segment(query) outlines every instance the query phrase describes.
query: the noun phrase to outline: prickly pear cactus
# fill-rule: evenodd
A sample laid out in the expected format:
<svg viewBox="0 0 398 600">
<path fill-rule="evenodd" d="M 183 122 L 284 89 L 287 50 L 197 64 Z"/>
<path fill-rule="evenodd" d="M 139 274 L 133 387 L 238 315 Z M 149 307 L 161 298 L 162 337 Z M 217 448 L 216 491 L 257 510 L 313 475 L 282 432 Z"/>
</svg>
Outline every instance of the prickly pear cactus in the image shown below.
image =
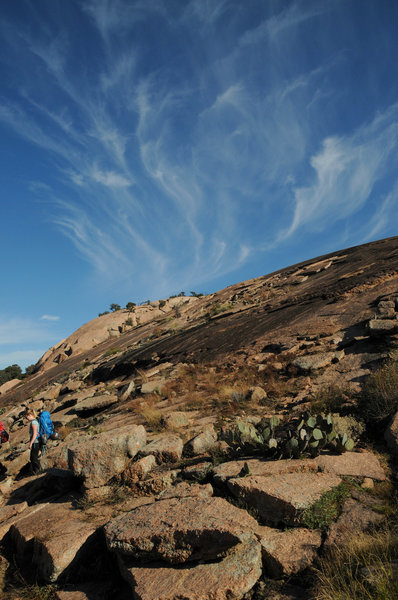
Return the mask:
<svg viewBox="0 0 398 600">
<path fill-rule="evenodd" d="M 345 433 L 340 433 L 335 430 L 333 418 L 330 414 L 325 416 L 321 414 L 315 415 L 304 413 L 297 418 L 286 421 L 281 421 L 278 416 L 262 419 L 257 427 L 246 421 L 238 421 L 229 431 L 228 436 L 223 438 L 235 449 L 246 451 L 250 450 L 256 453 L 260 453 L 271 459 L 290 458 L 297 458 L 303 455 L 317 456 L 322 450 L 327 449 L 340 453 L 354 449 L 355 441 Z"/>
</svg>

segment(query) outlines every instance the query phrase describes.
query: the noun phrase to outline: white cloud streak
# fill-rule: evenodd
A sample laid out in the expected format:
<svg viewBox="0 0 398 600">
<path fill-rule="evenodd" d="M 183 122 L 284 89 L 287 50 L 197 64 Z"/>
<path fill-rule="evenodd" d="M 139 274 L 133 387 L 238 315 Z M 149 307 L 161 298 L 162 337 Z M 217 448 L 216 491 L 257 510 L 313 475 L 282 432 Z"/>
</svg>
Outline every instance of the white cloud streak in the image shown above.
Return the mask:
<svg viewBox="0 0 398 600">
<path fill-rule="evenodd" d="M 148 295 L 199 284 L 239 268 L 264 248 L 274 247 L 303 230 L 321 231 L 364 210 L 384 175 L 391 174 L 391 189 L 385 192 L 381 213 L 369 217 L 372 232 L 382 233 L 396 207 L 395 178 L 392 168 L 397 151 L 397 106 L 385 109 L 375 119 L 342 136 L 321 122 L 322 104 L 336 95 L 328 80 L 340 66 L 341 55 L 311 66 L 304 62 L 292 70 L 296 50 L 295 41 L 304 28 L 318 24 L 323 12 L 334 10 L 338 2 L 276 3 L 273 8 L 261 4 L 260 18 L 239 28 L 239 16 L 247 15 L 239 2 L 192 0 L 177 9 L 160 0 L 138 0 L 131 4 L 117 0 L 84 0 L 81 15 L 95 40 L 97 61 L 91 62 L 75 55 L 71 34 L 59 22 L 52 38 L 49 27 L 18 31 L 18 44 L 7 36 L 10 53 L 15 62 L 15 80 L 19 82 L 12 98 L 5 96 L 0 100 L 0 121 L 29 142 L 44 150 L 54 169 L 54 179 L 32 183 L 32 189 L 51 204 L 52 223 L 72 242 L 80 256 L 86 260 L 108 285 L 131 280 L 146 286 Z M 163 25 L 149 36 L 153 22 Z M 192 40 L 193 52 L 187 47 L 186 39 Z M 28 58 L 30 73 L 21 57 Z"/>
</svg>

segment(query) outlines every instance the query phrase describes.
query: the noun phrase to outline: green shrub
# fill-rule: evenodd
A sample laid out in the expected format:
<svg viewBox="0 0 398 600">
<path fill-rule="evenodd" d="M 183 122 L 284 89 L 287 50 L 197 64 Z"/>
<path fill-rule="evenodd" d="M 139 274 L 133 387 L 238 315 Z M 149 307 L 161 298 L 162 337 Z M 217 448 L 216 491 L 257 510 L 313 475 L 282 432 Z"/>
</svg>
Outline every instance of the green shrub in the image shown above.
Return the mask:
<svg viewBox="0 0 398 600">
<path fill-rule="evenodd" d="M 324 493 L 319 500 L 315 502 L 312 506 L 305 510 L 301 516 L 301 520 L 304 525 L 311 529 L 319 529 L 326 531 L 330 526 L 339 517 L 344 499 L 350 495 L 348 487 L 343 483 L 329 491 Z"/>
</svg>

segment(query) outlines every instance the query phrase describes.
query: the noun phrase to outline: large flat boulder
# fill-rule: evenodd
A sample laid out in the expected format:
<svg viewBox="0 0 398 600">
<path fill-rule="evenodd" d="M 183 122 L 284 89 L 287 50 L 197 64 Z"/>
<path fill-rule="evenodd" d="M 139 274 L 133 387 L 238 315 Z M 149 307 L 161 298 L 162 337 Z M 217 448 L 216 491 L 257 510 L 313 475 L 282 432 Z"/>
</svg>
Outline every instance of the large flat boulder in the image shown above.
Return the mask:
<svg viewBox="0 0 398 600">
<path fill-rule="evenodd" d="M 263 562 L 266 573 L 272 577 L 279 578 L 296 574 L 311 565 L 316 556 L 322 542 L 322 535 L 320 531 L 301 528 L 296 528 L 292 530 L 282 531 L 268 527 L 259 527 L 257 534 L 262 547 Z"/>
<path fill-rule="evenodd" d="M 173 564 L 177 564 L 199 560 L 214 560 L 223 556 L 228 549 L 248 539 L 257 526 L 257 522 L 247 512 L 232 505 L 222 498 L 187 498 L 161 500 L 149 506 L 140 507 L 116 518 L 106 525 L 105 530 L 107 544 L 110 550 L 117 551 L 147 561 L 162 560 Z"/>
<path fill-rule="evenodd" d="M 120 567 L 122 575 L 133 588 L 134 597 L 139 600 L 240 600 L 255 584 L 261 575 L 261 548 L 259 542 L 251 535 L 244 543 L 240 543 L 231 550 L 224 559 L 218 562 L 194 565 L 190 565 L 189 568 L 173 568 L 158 564 L 151 566 L 138 567 L 133 565 L 127 557 L 120 557 Z"/>
<path fill-rule="evenodd" d="M 31 513 L 13 524 L 10 529 L 10 540 L 17 562 L 22 565 L 27 564 L 34 569 L 39 578 L 47 582 L 54 582 L 68 570 L 76 559 L 82 560 L 85 551 L 92 552 L 93 548 L 90 542 L 96 530 L 96 526 L 79 518 L 79 514 L 68 501 L 46 505 L 43 509 Z"/>
<path fill-rule="evenodd" d="M 291 473 L 279 475 L 263 476 L 249 476 L 241 478 L 231 479 L 227 482 L 228 488 L 234 496 L 242 500 L 255 509 L 266 523 L 276 524 L 281 523 L 294 525 L 299 523 L 301 513 L 312 505 L 321 497 L 323 493 L 332 489 L 341 483 L 340 477 L 330 474 L 304 472 L 302 473 Z"/>
<path fill-rule="evenodd" d="M 364 477 L 368 477 L 376 480 L 383 481 L 386 479 L 386 475 L 377 457 L 371 452 L 364 451 L 362 452 L 346 452 L 340 455 L 320 455 L 313 460 L 321 470 L 326 473 L 333 473 L 341 476 Z"/>
<path fill-rule="evenodd" d="M 166 435 L 152 441 L 140 451 L 143 456 L 153 455 L 156 459 L 156 463 L 160 464 L 166 462 L 176 462 L 181 459 L 183 447 L 182 439 L 176 435 Z"/>
<path fill-rule="evenodd" d="M 75 476 L 83 477 L 86 488 L 104 486 L 112 477 L 121 473 L 131 458 L 146 445 L 146 431 L 142 425 L 126 425 L 126 426 L 99 434 L 92 437 L 87 436 L 74 446 L 68 450 L 68 461 L 69 467 Z"/>
<path fill-rule="evenodd" d="M 251 475 L 267 476 L 298 472 L 318 472 L 318 467 L 315 461 L 310 459 L 261 460 L 259 459 L 250 459 L 246 460 L 240 460 L 225 462 L 215 467 L 213 471 L 213 476 L 216 482 L 221 483 L 225 483 L 228 479 L 238 477 L 246 463 L 249 469 Z"/>
</svg>

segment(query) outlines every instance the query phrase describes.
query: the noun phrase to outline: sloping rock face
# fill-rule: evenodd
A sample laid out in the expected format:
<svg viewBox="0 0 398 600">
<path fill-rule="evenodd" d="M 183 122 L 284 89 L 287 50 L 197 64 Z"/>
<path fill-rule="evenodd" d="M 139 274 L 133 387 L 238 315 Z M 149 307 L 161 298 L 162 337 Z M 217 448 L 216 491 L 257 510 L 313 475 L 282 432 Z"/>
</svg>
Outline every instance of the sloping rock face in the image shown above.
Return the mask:
<svg viewBox="0 0 398 600">
<path fill-rule="evenodd" d="M 84 479 L 85 487 L 90 488 L 105 485 L 110 479 L 124 470 L 130 458 L 134 457 L 140 449 L 144 447 L 146 442 L 146 431 L 142 425 L 129 425 L 118 429 L 106 432 L 97 435 L 80 441 L 76 446 L 69 448 L 68 457 L 69 468 L 75 475 Z"/>
<path fill-rule="evenodd" d="M 213 563 L 193 565 L 188 568 L 172 568 L 159 564 L 152 566 L 141 567 L 133 566 L 127 557 L 120 557 L 120 566 L 123 577 L 133 586 L 134 596 L 137 600 L 207 600 L 237 600 L 242 598 L 255 584 L 261 575 L 261 547 L 255 538 L 251 537 L 246 542 L 239 544 L 232 549 L 222 561 Z"/>
<path fill-rule="evenodd" d="M 332 474 L 312 473 L 290 473 L 283 475 L 272 475 L 267 477 L 253 476 L 237 479 L 232 479 L 227 482 L 228 487 L 234 496 L 242 499 L 250 506 L 256 509 L 263 520 L 267 522 L 276 524 L 281 523 L 294 525 L 299 522 L 301 512 L 312 505 L 321 497 L 323 493 L 330 490 L 341 483 L 341 479 L 337 476 Z"/>
<path fill-rule="evenodd" d="M 148 561 L 161 560 L 174 564 L 179 564 L 196 560 L 216 560 L 223 556 L 228 549 L 248 539 L 257 526 L 257 522 L 245 511 L 237 508 L 221 498 L 198 498 L 190 498 L 161 500 L 149 506 L 140 507 L 129 513 L 116 518 L 105 526 L 106 541 L 109 549 L 115 551 Z"/>
</svg>

